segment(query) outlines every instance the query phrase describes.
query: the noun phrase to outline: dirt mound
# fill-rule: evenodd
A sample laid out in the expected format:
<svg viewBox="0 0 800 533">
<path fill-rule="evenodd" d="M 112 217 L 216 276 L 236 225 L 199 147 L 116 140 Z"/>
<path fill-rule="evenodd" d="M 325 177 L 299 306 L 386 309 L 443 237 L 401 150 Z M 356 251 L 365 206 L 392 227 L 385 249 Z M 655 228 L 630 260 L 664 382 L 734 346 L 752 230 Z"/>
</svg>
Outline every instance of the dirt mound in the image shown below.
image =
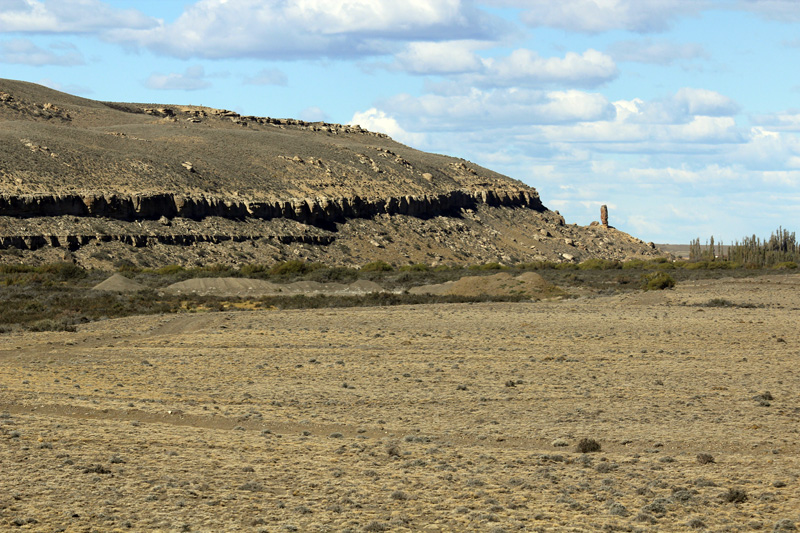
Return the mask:
<svg viewBox="0 0 800 533">
<path fill-rule="evenodd" d="M 115 273 L 110 277 L 92 288 L 91 290 L 124 292 L 133 292 L 146 289 L 147 287 L 141 284 L 123 276 L 121 274 Z"/>
<path fill-rule="evenodd" d="M 560 295 L 562 290 L 544 280 L 540 275 L 533 272 L 527 272 L 516 277 L 508 273 L 502 272 L 491 276 L 471 276 L 463 277 L 457 281 L 434 285 L 428 285 L 414 288 L 409 291 L 413 294 L 455 295 L 469 297 L 475 297 L 483 295 L 494 296 L 512 296 L 517 295 L 528 298 L 538 299 Z"/>
<path fill-rule="evenodd" d="M 357 294 L 362 294 L 378 292 L 382 292 L 385 290 L 380 285 L 372 281 L 366 280 L 358 280 L 349 285 L 346 291 L 350 293 Z"/>
<path fill-rule="evenodd" d="M 163 290 L 179 294 L 191 294 L 221 296 L 256 296 L 279 295 L 303 295 L 323 294 L 334 295 L 361 294 L 384 291 L 382 287 L 376 283 L 366 280 L 360 280 L 348 285 L 337 283 L 323 283 L 312 281 L 300 281 L 288 284 L 277 284 L 262 280 L 246 278 L 195 278 L 170 285 Z"/>
<path fill-rule="evenodd" d="M 179 294 L 190 294 L 226 296 L 258 295 L 280 293 L 281 286 L 267 281 L 247 278 L 197 278 L 171 284 L 163 290 Z"/>
<path fill-rule="evenodd" d="M 304 294 L 331 293 L 338 293 L 343 292 L 347 289 L 347 285 L 336 283 L 323 283 L 311 281 L 300 281 L 288 284 L 283 287 L 283 292 L 291 293 Z"/>
</svg>

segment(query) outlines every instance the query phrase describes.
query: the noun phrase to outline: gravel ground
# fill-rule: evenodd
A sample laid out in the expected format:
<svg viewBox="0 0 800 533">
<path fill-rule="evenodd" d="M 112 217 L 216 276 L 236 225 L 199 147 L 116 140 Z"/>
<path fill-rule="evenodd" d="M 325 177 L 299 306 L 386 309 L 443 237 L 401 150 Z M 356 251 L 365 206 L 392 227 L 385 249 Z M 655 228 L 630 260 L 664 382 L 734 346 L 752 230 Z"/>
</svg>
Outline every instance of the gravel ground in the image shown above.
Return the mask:
<svg viewBox="0 0 800 533">
<path fill-rule="evenodd" d="M 0 339 L 0 529 L 42 531 L 744 531 L 791 531 L 800 521 L 800 399 L 798 319 L 800 312 L 800 275 L 679 283 L 674 290 L 547 302 L 187 314 L 110 320 L 81 326 L 77 332 L 5 334 Z M 601 450 L 583 453 L 593 440 Z"/>
</svg>

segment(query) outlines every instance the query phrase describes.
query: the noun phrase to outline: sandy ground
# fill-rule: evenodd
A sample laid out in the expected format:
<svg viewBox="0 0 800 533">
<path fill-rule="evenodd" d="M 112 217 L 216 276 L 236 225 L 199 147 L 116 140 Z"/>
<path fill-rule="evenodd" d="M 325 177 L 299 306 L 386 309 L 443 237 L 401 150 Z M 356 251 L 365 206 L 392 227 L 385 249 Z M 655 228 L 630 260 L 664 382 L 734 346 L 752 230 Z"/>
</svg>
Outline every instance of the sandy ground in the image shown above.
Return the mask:
<svg viewBox="0 0 800 533">
<path fill-rule="evenodd" d="M 63 531 L 644 531 L 789 531 L 800 522 L 800 275 L 770 278 L 685 283 L 670 291 L 549 302 L 192 314 L 129 318 L 84 325 L 75 333 L 33 333 L 2 335 L 0 345 L 0 530 Z M 599 452 L 582 454 L 575 447 L 582 438 L 592 438 L 603 446 Z M 736 306 L 699 307 L 715 298 L 724 298 Z M 699 460 L 697 454 L 710 454 L 714 462 Z"/>
</svg>

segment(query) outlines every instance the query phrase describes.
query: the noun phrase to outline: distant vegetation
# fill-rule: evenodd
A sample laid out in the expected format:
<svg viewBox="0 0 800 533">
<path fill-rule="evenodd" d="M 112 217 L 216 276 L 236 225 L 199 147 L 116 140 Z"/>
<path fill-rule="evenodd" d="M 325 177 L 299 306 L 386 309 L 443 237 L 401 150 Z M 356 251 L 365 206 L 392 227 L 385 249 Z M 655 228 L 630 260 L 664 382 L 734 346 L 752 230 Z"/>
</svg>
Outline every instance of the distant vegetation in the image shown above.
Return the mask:
<svg viewBox="0 0 800 533">
<path fill-rule="evenodd" d="M 715 243 L 713 235 L 705 246 L 701 245 L 699 237 L 690 243 L 690 261 L 695 262 L 718 263 L 728 262 L 734 268 L 742 266 L 748 268 L 773 267 L 778 268 L 796 268 L 800 262 L 800 246 L 796 239 L 795 233 L 779 227 L 768 239 L 763 240 L 754 235 L 750 237 L 745 237 L 741 242 L 737 241 L 725 247 L 722 242 Z"/>
<path fill-rule="evenodd" d="M 317 308 L 490 301 L 520 301 L 522 297 L 496 296 L 466 297 L 413 295 L 406 292 L 411 287 L 457 280 L 465 276 L 483 276 L 506 272 L 512 275 L 535 271 L 549 282 L 562 288 L 581 287 L 602 295 L 639 290 L 666 290 L 684 280 L 726 277 L 748 277 L 777 272 L 788 272 L 797 267 L 798 251 L 792 234 L 781 230 L 768 241 L 753 239 L 731 248 L 728 255 L 739 257 L 748 250 L 747 261 L 734 261 L 702 248 L 694 261 L 671 261 L 665 259 L 618 261 L 590 259 L 580 263 L 535 262 L 510 266 L 493 263 L 473 265 L 468 267 L 424 264 L 393 265 L 383 261 L 374 261 L 359 268 L 329 267 L 321 263 L 293 260 L 270 265 L 260 264 L 242 264 L 237 267 L 219 264 L 188 268 L 172 264 L 151 270 L 122 263 L 117 271 L 147 287 L 144 291 L 125 293 L 91 291 L 87 290 L 109 277 L 110 272 L 85 269 L 71 263 L 55 263 L 36 266 L 23 264 L 0 264 L 0 333 L 21 330 L 46 331 L 75 329 L 76 325 L 94 320 L 142 314 L 190 312 L 263 308 Z M 286 283 L 300 280 L 347 283 L 360 279 L 375 281 L 390 293 L 355 296 L 274 296 L 259 298 L 220 297 L 170 294 L 160 289 L 175 282 L 201 277 L 240 277 L 264 279 L 277 283 Z M 757 254 L 762 260 L 753 259 Z"/>
</svg>

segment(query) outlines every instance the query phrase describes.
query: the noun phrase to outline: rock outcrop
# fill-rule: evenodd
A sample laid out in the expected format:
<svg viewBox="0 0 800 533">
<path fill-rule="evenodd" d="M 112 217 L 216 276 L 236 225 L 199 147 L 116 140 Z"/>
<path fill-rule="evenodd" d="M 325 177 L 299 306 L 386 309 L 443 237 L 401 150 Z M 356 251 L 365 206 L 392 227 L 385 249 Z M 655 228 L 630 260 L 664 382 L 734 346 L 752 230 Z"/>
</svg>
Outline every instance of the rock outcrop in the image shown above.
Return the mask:
<svg viewBox="0 0 800 533">
<path fill-rule="evenodd" d="M 86 266 L 102 268 L 127 263 L 144 265 L 270 262 L 297 258 L 353 267 L 377 259 L 393 263 L 470 264 L 483 262 L 578 261 L 591 257 L 621 258 L 659 254 L 654 248 L 612 228 L 569 226 L 560 214 L 545 208 L 535 188 L 462 159 L 418 151 L 359 126 L 242 115 L 233 111 L 195 106 L 99 102 L 72 96 L 29 83 L 0 79 L 0 262 L 63 260 L 63 255 Z"/>
<path fill-rule="evenodd" d="M 447 193 L 432 195 L 379 198 L 362 198 L 358 196 L 339 198 L 313 198 L 278 200 L 273 202 L 218 198 L 211 196 L 192 197 L 171 193 L 148 195 L 91 194 L 87 195 L 70 194 L 52 195 L 16 195 L 0 194 L 0 216 L 23 218 L 50 216 L 104 217 L 128 221 L 143 219 L 153 220 L 177 217 L 199 220 L 209 217 L 219 217 L 236 219 L 253 218 L 267 220 L 282 218 L 326 228 L 352 218 L 370 218 L 380 215 L 406 215 L 421 218 L 451 215 L 463 209 L 475 208 L 480 204 L 496 207 L 509 207 L 531 209 L 538 211 L 545 210 L 537 194 L 526 191 L 480 190 L 476 191 L 455 190 Z"/>
</svg>

